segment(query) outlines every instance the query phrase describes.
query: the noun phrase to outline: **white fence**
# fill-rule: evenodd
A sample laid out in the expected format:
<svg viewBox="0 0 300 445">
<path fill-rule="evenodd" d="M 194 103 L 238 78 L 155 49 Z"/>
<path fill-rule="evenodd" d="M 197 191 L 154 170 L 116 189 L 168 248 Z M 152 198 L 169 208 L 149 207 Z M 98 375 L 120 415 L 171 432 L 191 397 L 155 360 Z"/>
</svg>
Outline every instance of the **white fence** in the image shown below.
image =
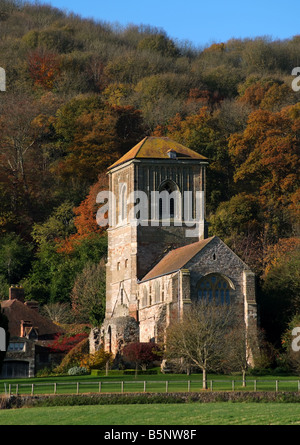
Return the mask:
<svg viewBox="0 0 300 445">
<path fill-rule="evenodd" d="M 68 394 L 101 393 L 157 393 L 196 392 L 203 391 L 203 384 L 202 380 L 190 380 L 180 381 L 170 380 L 166 381 L 144 380 L 142 381 L 117 381 L 113 382 L 99 381 L 95 382 L 91 381 L 40 383 L 0 383 L 0 394 L 17 395 Z M 213 391 L 275 391 L 291 391 L 295 392 L 300 391 L 300 380 L 245 380 L 235 380 L 208 380 L 206 390 Z"/>
</svg>

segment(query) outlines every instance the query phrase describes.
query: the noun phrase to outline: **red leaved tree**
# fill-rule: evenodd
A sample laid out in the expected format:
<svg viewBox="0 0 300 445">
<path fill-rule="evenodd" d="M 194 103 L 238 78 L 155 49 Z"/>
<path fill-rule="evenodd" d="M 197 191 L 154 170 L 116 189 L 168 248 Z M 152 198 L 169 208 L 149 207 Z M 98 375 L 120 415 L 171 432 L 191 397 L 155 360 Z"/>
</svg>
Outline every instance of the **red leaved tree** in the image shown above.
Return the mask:
<svg viewBox="0 0 300 445">
<path fill-rule="evenodd" d="M 142 370 L 146 370 L 151 363 L 156 360 L 160 360 L 160 349 L 158 345 L 152 342 L 146 343 L 134 342 L 136 343 L 130 343 L 124 347 L 123 351 L 123 355 L 124 359 L 135 364 L 136 370 L 137 372 L 138 367 L 141 366 Z"/>
<path fill-rule="evenodd" d="M 88 336 L 88 334 L 86 333 L 80 333 L 73 335 L 69 336 L 64 334 L 57 334 L 51 346 L 51 352 L 56 352 L 67 353 Z"/>
</svg>

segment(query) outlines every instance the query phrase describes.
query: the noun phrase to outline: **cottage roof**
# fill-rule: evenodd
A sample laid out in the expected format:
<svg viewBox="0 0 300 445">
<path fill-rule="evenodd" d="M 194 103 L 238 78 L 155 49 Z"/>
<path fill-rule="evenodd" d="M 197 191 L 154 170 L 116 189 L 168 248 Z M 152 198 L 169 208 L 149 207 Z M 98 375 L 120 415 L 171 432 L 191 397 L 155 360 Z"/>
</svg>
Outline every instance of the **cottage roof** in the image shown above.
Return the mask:
<svg viewBox="0 0 300 445">
<path fill-rule="evenodd" d="M 146 275 L 141 281 L 149 280 L 159 276 L 171 273 L 183 268 L 189 261 L 207 245 L 216 237 L 210 237 L 182 247 L 177 248 L 172 250 L 163 257 Z"/>
<path fill-rule="evenodd" d="M 166 137 L 154 137 L 146 137 L 136 145 L 122 157 L 112 165 L 108 168 L 111 169 L 128 161 L 134 159 L 170 159 L 170 152 L 175 153 L 177 159 L 190 159 L 207 161 L 207 158 L 200 154 Z"/>
<path fill-rule="evenodd" d="M 1 302 L 1 308 L 8 319 L 9 323 L 8 329 L 11 337 L 20 337 L 20 330 L 21 320 L 30 321 L 33 327 L 37 329 L 39 338 L 46 338 L 54 335 L 57 333 L 63 332 L 63 329 L 59 326 L 55 324 L 50 320 L 40 314 L 35 310 L 28 307 L 27 305 L 16 299 L 10 299 Z"/>
</svg>

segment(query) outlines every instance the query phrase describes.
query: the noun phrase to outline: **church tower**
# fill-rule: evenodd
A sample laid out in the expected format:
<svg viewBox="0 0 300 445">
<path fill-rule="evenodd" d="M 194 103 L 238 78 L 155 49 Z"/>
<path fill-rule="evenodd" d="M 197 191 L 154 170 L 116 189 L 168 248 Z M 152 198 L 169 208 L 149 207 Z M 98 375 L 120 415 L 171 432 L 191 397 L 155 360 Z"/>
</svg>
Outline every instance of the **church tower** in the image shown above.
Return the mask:
<svg viewBox="0 0 300 445">
<path fill-rule="evenodd" d="M 109 206 L 111 226 L 108 231 L 107 291 L 106 317 L 126 314 L 136 317 L 137 305 L 136 296 L 138 280 L 142 280 L 149 270 L 170 250 L 199 240 L 205 237 L 205 170 L 208 160 L 199 154 L 167 138 L 147 137 L 109 168 L 108 174 L 112 198 Z"/>
<path fill-rule="evenodd" d="M 108 351 L 118 355 L 125 343 L 136 342 L 165 341 L 166 328 L 175 319 L 180 319 L 192 302 L 207 299 L 216 301 L 220 304 L 234 304 L 238 311 L 241 322 L 249 332 L 253 325 L 255 331 L 257 317 L 254 274 L 238 256 L 216 236 L 208 238 L 205 219 L 205 172 L 208 161 L 205 157 L 167 138 L 146 137 L 108 169 L 110 193 L 109 206 L 108 249 L 106 280 L 106 317 L 98 333 L 92 330 L 90 340 L 91 352 L 101 345 Z"/>
</svg>

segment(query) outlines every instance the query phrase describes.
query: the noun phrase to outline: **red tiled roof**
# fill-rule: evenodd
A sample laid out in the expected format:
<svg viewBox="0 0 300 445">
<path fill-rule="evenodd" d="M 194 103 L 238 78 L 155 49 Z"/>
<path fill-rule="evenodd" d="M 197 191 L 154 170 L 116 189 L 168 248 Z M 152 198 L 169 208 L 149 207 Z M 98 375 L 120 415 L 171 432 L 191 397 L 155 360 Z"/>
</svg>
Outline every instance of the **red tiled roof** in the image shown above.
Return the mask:
<svg viewBox="0 0 300 445">
<path fill-rule="evenodd" d="M 175 249 L 171 251 L 156 264 L 146 275 L 141 281 L 144 281 L 152 279 L 156 277 L 174 272 L 182 268 L 200 251 L 215 237 L 211 237 L 188 245 Z"/>
<path fill-rule="evenodd" d="M 11 337 L 20 337 L 20 326 L 21 320 L 31 321 L 33 327 L 38 329 L 38 333 L 39 337 L 46 337 L 51 336 L 57 333 L 63 332 L 63 329 L 59 326 L 55 324 L 50 320 L 40 314 L 35 310 L 31 309 L 24 304 L 20 301 L 16 299 L 6 300 L 1 302 L 1 308 L 8 319 L 9 323 L 8 329 Z"/>
<path fill-rule="evenodd" d="M 168 152 L 175 152 L 178 159 L 192 159 L 207 160 L 207 158 L 196 152 L 166 137 L 146 137 L 141 141 L 116 162 L 108 168 L 111 169 L 123 163 L 136 158 L 151 159 L 170 159 Z"/>
</svg>

